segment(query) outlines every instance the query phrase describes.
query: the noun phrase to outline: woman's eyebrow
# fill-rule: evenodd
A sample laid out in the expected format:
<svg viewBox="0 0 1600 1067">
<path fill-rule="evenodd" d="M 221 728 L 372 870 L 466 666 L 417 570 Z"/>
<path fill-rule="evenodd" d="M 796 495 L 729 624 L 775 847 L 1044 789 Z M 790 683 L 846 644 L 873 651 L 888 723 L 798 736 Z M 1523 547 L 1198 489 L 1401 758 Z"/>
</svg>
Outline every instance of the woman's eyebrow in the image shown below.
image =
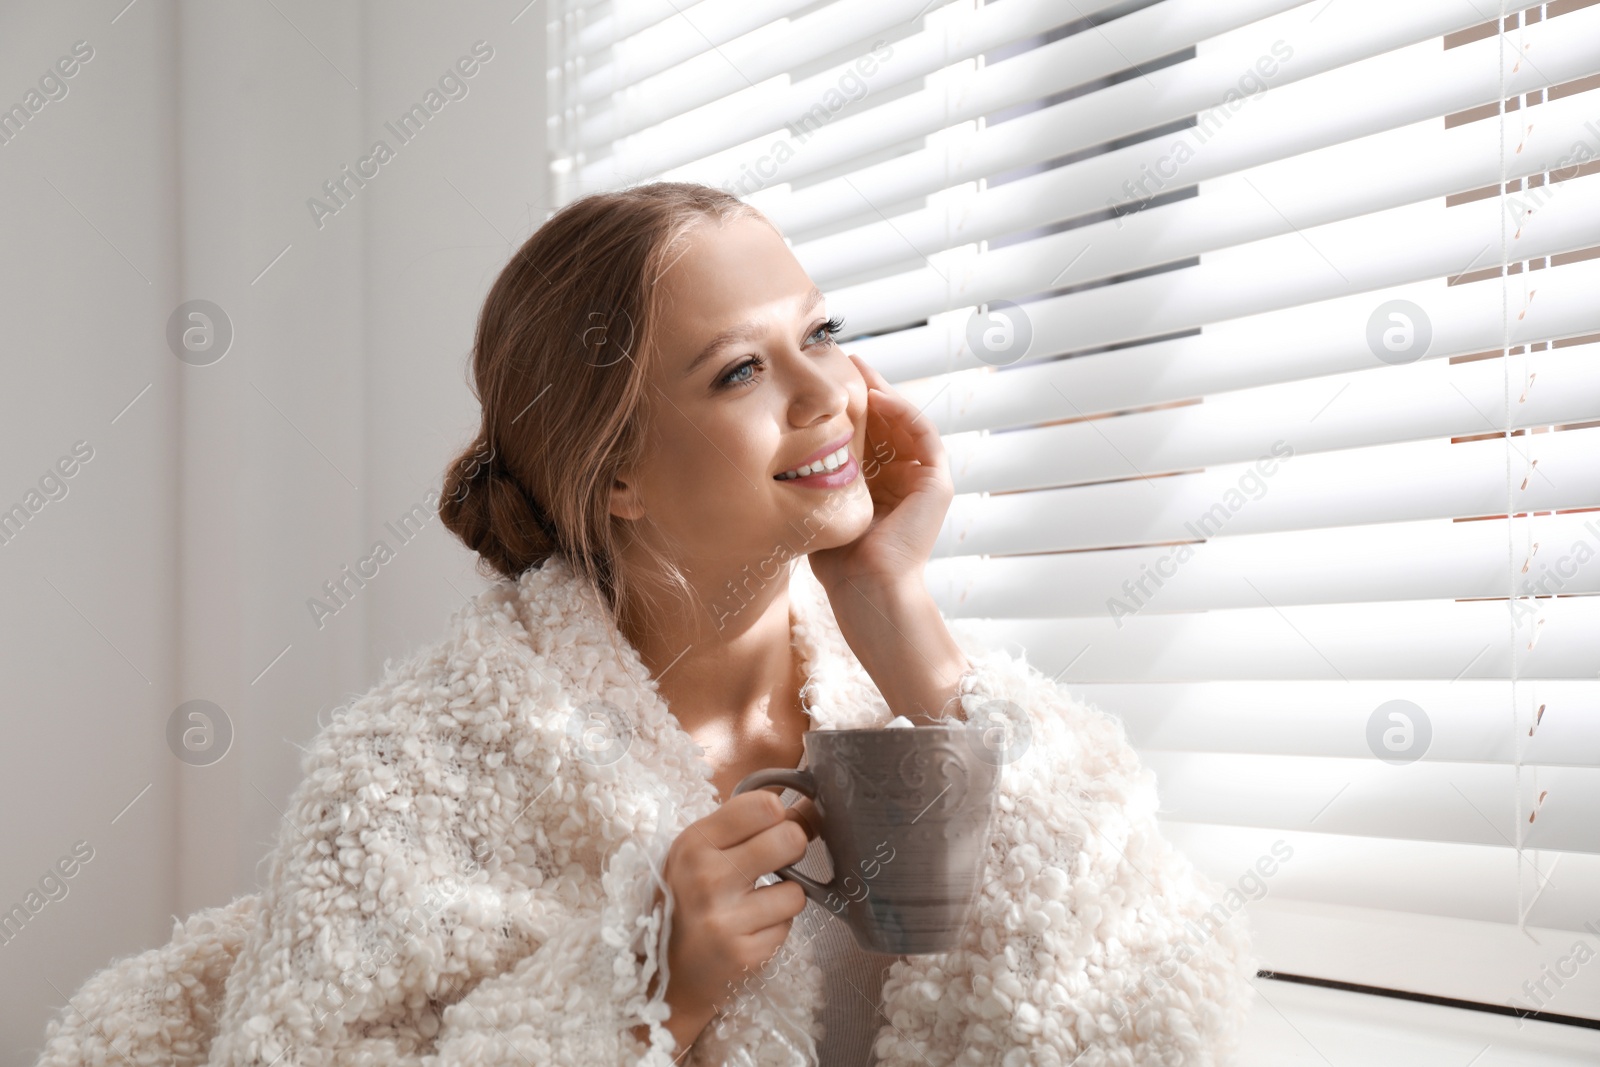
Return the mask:
<svg viewBox="0 0 1600 1067">
<path fill-rule="evenodd" d="M 689 376 L 704 362 L 714 357 L 721 349 L 736 343 L 752 339 L 761 332 L 760 324 L 753 322 L 744 322 L 728 328 L 715 335 L 702 350 L 687 366 L 683 372 L 683 376 Z M 813 286 L 800 309 L 800 315 L 808 314 L 823 299 L 823 293 L 818 287 Z"/>
</svg>

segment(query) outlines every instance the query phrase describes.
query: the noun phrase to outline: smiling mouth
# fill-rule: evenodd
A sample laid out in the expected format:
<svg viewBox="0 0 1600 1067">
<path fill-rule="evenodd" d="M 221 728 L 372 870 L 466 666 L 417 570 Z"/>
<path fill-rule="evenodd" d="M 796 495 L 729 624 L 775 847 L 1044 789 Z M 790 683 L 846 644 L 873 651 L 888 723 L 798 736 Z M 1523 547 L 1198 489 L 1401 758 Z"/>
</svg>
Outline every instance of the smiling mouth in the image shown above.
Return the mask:
<svg viewBox="0 0 1600 1067">
<path fill-rule="evenodd" d="M 774 475 L 775 480 L 790 480 L 809 476 L 813 474 L 836 471 L 845 466 L 850 459 L 849 445 L 846 444 L 834 452 L 812 463 Z"/>
</svg>

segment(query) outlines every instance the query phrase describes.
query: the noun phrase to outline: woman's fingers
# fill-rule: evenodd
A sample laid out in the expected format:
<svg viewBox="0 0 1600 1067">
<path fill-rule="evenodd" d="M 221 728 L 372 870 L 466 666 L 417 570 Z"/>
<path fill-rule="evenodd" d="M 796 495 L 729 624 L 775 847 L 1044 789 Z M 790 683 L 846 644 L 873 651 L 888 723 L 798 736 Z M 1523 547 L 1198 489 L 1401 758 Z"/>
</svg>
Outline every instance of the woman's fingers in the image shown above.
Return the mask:
<svg viewBox="0 0 1600 1067">
<path fill-rule="evenodd" d="M 860 555 L 862 563 L 870 556 L 874 566 L 900 566 L 906 558 L 926 559 L 949 507 L 954 490 L 946 452 L 936 424 L 890 386 L 883 376 L 858 356 L 850 354 L 868 387 L 867 438 L 871 462 L 869 486 L 878 516 L 873 552 Z"/>
<path fill-rule="evenodd" d="M 800 823 L 807 833 L 808 839 L 815 839 L 820 831 L 820 818 L 817 814 L 813 804 L 808 798 L 802 796 L 797 798 L 793 804 L 786 809 L 785 818 Z"/>
<path fill-rule="evenodd" d="M 882 375 L 858 356 L 851 354 L 851 358 L 860 369 L 869 387 L 869 414 L 874 406 L 872 393 L 876 390 L 880 413 L 895 434 L 903 438 L 903 443 L 913 450 L 913 457 L 924 463 L 938 463 L 943 451 L 942 442 L 933 420 L 922 415 L 911 402 L 895 391 Z"/>
<path fill-rule="evenodd" d="M 944 448 L 938 431 L 932 420 L 920 414 L 908 400 L 893 391 L 875 389 L 868 396 L 876 402 L 880 413 L 891 430 L 891 444 L 898 458 L 914 459 L 925 465 L 938 466 L 944 462 Z"/>
</svg>

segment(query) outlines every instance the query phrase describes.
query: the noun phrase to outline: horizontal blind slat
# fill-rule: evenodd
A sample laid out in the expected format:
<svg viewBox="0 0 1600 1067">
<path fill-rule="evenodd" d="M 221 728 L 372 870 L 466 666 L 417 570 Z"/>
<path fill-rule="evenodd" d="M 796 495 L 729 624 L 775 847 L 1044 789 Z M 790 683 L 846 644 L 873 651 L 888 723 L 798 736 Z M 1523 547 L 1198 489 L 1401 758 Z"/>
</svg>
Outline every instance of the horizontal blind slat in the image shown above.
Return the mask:
<svg viewBox="0 0 1600 1067">
<path fill-rule="evenodd" d="M 1408 700 L 1426 715 L 1432 732 L 1426 758 L 1438 761 L 1536 765 L 1595 766 L 1600 759 L 1600 680 L 1522 680 L 1498 679 L 1437 679 L 1417 680 L 1353 680 L 1332 685 L 1317 680 L 1254 681 L 1223 679 L 1184 683 L 1114 683 L 1070 685 L 1072 697 L 1099 707 L 1122 722 L 1135 749 L 1371 759 L 1365 726 L 1383 704 Z M 1508 728 L 1509 722 L 1522 722 L 1525 729 Z"/>
<path fill-rule="evenodd" d="M 566 15 L 581 17 L 581 23 L 566 45 L 571 57 L 595 55 L 631 37 L 687 12 L 694 12 L 701 4 L 692 5 L 686 8 L 669 0 L 612 0 L 602 15 L 595 17 L 590 14 L 585 5 L 577 0 L 565 0 L 564 6 L 570 9 Z M 703 0 L 710 4 L 716 0 Z"/>
<path fill-rule="evenodd" d="M 1190 823 L 1164 819 L 1159 822 L 1163 835 L 1224 886 L 1238 886 L 1245 871 L 1259 872 L 1238 888 L 1248 893 L 1264 883 L 1272 900 L 1309 901 L 1407 913 L 1414 924 L 1428 916 L 1447 916 L 1479 922 L 1517 925 L 1520 884 L 1546 885 L 1526 918 L 1530 926 L 1580 931 L 1593 917 L 1593 887 L 1600 883 L 1600 858 L 1588 853 L 1528 850 L 1521 854 L 1502 843 L 1482 845 Z M 1395 982 L 1394 969 L 1378 965 L 1368 983 L 1387 987 Z M 1289 860 L 1256 866 L 1279 840 Z M 1526 997 L 1518 987 L 1525 975 L 1520 972 L 1508 991 Z M 1452 944 L 1461 949 L 1465 941 L 1457 937 Z"/>
<path fill-rule="evenodd" d="M 706 0 L 678 11 L 663 3 L 668 16 L 623 38 L 604 41 L 611 51 L 605 63 L 588 64 L 578 83 L 573 103 L 584 106 L 587 122 L 598 121 L 609 109 L 595 105 L 641 81 L 695 57 L 720 51 L 720 47 L 773 23 L 782 25 L 785 16 L 811 4 L 811 0 L 765 0 L 759 5 L 743 0 Z M 593 32 L 587 25 L 579 39 L 580 54 L 591 55 L 599 51 L 598 42 L 611 35 L 610 30 Z M 588 143 L 586 122 L 584 139 L 579 143 Z"/>
<path fill-rule="evenodd" d="M 1600 344 L 1586 344 L 1499 360 L 1481 360 L 1456 364 L 1437 359 L 1405 366 L 1384 366 L 1374 357 L 1372 369 L 1209 396 L 1201 403 L 993 434 L 971 433 L 948 437 L 945 446 L 958 491 L 997 491 L 1062 484 L 1069 477 L 1089 481 L 1159 474 L 1275 456 L 1295 456 L 1391 443 L 1580 422 L 1600 413 Z M 1056 395 L 1055 419 L 1072 418 L 1079 410 L 1065 394 Z M 1512 392 L 1507 427 L 1507 374 Z"/>
<path fill-rule="evenodd" d="M 996 558 L 956 557 L 930 561 L 925 582 L 946 615 L 1012 618 L 1088 617 L 1121 620 L 1139 613 L 1172 613 L 1261 606 L 1264 602 L 1277 606 L 1502 597 L 1514 586 L 1521 593 L 1600 594 L 1600 511 L 1505 520 L 1459 522 L 1440 520 L 1203 538 L 1229 522 L 1228 506 L 1219 500 L 1186 531 L 1191 541 L 1178 545 Z M 1507 541 L 1515 546 L 1513 564 L 1529 566 L 1527 574 L 1508 574 Z"/>
<path fill-rule="evenodd" d="M 1230 514 L 1221 532 L 1226 536 L 1351 525 L 1505 514 L 1508 506 L 1517 513 L 1593 507 L 1600 502 L 1600 426 L 1558 432 L 1453 443 L 1437 439 L 1329 453 L 1311 453 L 1271 468 L 1243 462 L 1180 475 L 999 495 L 959 494 L 953 499 L 934 550 L 934 557 L 1059 551 L 1176 541 L 1190 537 L 1187 527 L 1235 491 L 1248 499 Z M 1507 467 L 1516 472 L 1508 499 Z"/>
<path fill-rule="evenodd" d="M 1365 760 L 1152 751 L 1144 751 L 1140 759 L 1156 775 L 1163 815 L 1167 820 L 1349 835 L 1358 837 L 1440 841 L 1489 847 L 1510 846 L 1519 839 L 1529 848 L 1600 854 L 1600 821 L 1592 817 L 1600 808 L 1600 767 L 1558 766 L 1524 770 L 1519 783 L 1517 768 L 1490 764 L 1438 763 L 1424 759 L 1398 768 L 1373 757 Z M 1533 799 L 1541 789 L 1549 792 L 1532 825 L 1518 827 L 1517 808 L 1509 801 L 1521 794 L 1527 802 L 1520 818 L 1533 810 Z"/>
<path fill-rule="evenodd" d="M 1049 676 L 1062 675 L 1064 681 L 1187 681 L 1221 677 L 1248 679 L 1315 679 L 1332 682 L 1353 678 L 1508 677 L 1515 653 L 1518 678 L 1586 679 L 1600 676 L 1600 597 L 1558 597 L 1536 600 L 1510 627 L 1507 601 L 1418 601 L 1231 609 L 1175 615 L 1141 614 L 1117 624 L 1108 619 L 957 619 L 952 622 L 986 645 L 1026 650 L 1029 662 Z"/>
</svg>

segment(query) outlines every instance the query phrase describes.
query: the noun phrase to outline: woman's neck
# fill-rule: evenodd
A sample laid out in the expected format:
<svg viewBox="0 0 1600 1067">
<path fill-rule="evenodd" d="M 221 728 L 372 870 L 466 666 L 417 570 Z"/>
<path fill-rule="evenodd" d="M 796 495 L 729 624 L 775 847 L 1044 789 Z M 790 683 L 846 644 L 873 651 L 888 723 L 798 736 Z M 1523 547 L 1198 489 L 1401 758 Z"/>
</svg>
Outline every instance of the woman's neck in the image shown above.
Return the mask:
<svg viewBox="0 0 1600 1067">
<path fill-rule="evenodd" d="M 695 734 L 720 721 L 738 734 L 749 724 L 759 733 L 765 718 L 779 718 L 794 701 L 799 685 L 791 632 L 788 569 L 785 564 L 772 579 L 763 582 L 745 581 L 737 588 L 727 576 L 688 577 L 705 608 L 683 606 L 672 594 L 658 594 L 654 610 L 636 603 L 619 613 L 619 627 L 635 648 L 685 731 Z"/>
</svg>

